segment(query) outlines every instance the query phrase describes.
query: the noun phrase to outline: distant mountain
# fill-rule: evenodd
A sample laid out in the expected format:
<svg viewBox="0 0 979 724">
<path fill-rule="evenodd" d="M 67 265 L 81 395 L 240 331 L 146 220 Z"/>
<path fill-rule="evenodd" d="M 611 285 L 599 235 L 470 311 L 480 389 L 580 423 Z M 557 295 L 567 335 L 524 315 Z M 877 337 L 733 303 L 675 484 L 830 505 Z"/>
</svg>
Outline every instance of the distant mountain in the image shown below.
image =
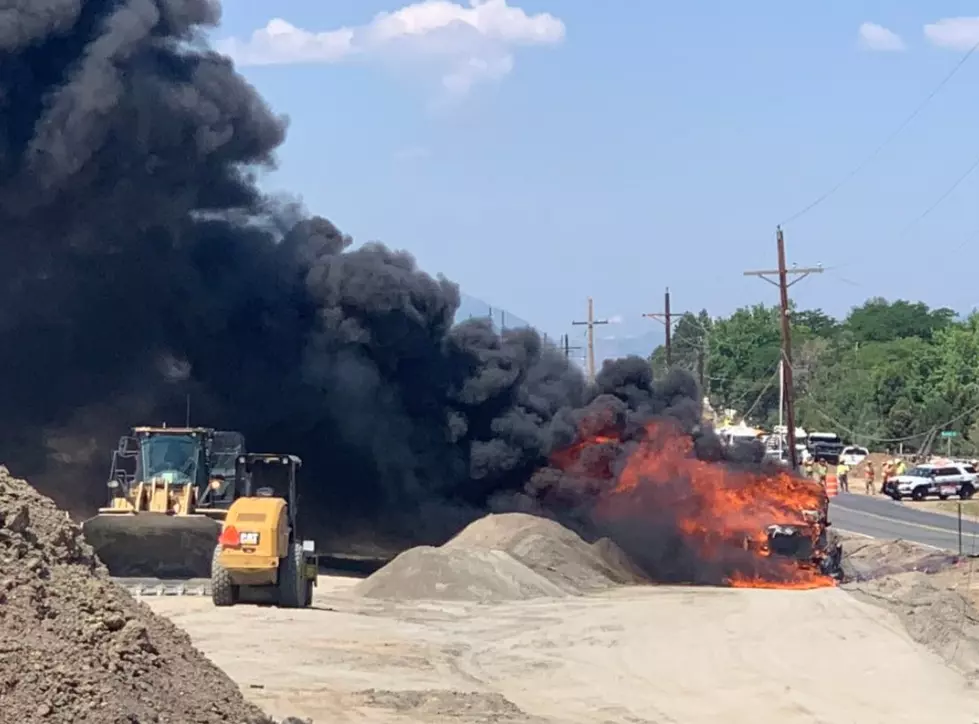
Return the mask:
<svg viewBox="0 0 979 724">
<path fill-rule="evenodd" d="M 665 334 L 660 324 L 658 328 L 652 328 L 643 332 L 637 332 L 633 330 L 624 331 L 620 334 L 613 327 L 611 333 L 604 333 L 611 327 L 606 327 L 600 332 L 596 330 L 596 356 L 597 360 L 606 359 L 613 359 L 633 355 L 648 358 L 656 348 L 665 342 Z"/>
<path fill-rule="evenodd" d="M 596 353 L 596 361 L 599 366 L 604 359 L 613 359 L 633 355 L 648 357 L 658 345 L 663 344 L 665 336 L 661 325 L 650 324 L 645 330 L 638 324 L 618 324 L 596 327 L 595 339 Z M 455 318 L 456 324 L 470 318 L 491 317 L 497 330 L 504 326 L 509 329 L 534 325 L 502 308 L 493 306 L 475 297 L 462 293 L 460 306 Z M 586 332 L 581 326 L 570 329 L 570 346 L 580 348 L 571 350 L 570 356 L 581 364 L 585 360 Z"/>
<path fill-rule="evenodd" d="M 492 306 L 481 300 L 466 294 L 462 292 L 460 306 L 456 314 L 455 322 L 458 323 L 470 318 L 492 318 L 497 329 L 504 328 L 514 328 L 532 326 L 529 322 L 501 308 Z"/>
</svg>

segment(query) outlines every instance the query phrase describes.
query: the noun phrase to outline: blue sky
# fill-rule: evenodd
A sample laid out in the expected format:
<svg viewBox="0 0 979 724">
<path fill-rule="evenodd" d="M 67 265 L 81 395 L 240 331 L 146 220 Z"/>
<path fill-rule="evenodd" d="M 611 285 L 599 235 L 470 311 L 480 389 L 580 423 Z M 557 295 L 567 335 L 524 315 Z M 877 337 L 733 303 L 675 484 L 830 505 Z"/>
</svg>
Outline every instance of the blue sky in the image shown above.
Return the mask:
<svg viewBox="0 0 979 724">
<path fill-rule="evenodd" d="M 674 311 L 707 309 L 716 316 L 757 301 L 777 302 L 777 290 L 741 271 L 775 266 L 775 226 L 835 185 L 887 138 L 979 39 L 979 3 L 833 0 L 822 3 L 604 0 L 492 0 L 486 3 L 347 0 L 223 0 L 224 23 L 213 35 L 275 110 L 291 117 L 290 134 L 280 153 L 280 169 L 265 180 L 266 188 L 300 194 L 311 211 L 327 216 L 359 241 L 376 240 L 411 251 L 427 271 L 444 273 L 469 293 L 531 321 L 550 334 L 579 333 L 587 296 L 594 296 L 597 314 L 622 321 L 605 334 L 634 335 L 659 325 L 640 316 L 661 306 L 664 286 L 671 287 Z M 967 311 L 979 305 L 979 171 L 967 177 L 944 201 L 915 223 L 978 159 L 979 57 L 977 52 L 905 129 L 864 169 L 818 207 L 785 226 L 789 262 L 828 268 L 792 288 L 797 302 L 839 315 L 869 296 L 903 297 Z"/>
</svg>

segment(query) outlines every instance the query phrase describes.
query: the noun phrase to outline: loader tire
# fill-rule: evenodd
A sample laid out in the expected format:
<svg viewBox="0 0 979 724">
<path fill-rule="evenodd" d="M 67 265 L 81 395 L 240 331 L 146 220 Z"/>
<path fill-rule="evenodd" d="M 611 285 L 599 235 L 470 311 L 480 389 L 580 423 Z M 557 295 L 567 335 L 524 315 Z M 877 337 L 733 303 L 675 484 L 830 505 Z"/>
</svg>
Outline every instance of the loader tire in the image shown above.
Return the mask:
<svg viewBox="0 0 979 724">
<path fill-rule="evenodd" d="M 215 606 L 233 606 L 237 601 L 239 588 L 232 583 L 230 572 L 220 564 L 219 557 L 221 546 L 216 546 L 212 559 L 211 580 L 212 600 Z"/>
<path fill-rule="evenodd" d="M 289 547 L 286 555 L 279 562 L 278 595 L 278 602 L 280 607 L 289 608 L 303 608 L 306 603 L 306 582 L 303 576 L 303 551 L 301 545 L 293 543 Z"/>
</svg>

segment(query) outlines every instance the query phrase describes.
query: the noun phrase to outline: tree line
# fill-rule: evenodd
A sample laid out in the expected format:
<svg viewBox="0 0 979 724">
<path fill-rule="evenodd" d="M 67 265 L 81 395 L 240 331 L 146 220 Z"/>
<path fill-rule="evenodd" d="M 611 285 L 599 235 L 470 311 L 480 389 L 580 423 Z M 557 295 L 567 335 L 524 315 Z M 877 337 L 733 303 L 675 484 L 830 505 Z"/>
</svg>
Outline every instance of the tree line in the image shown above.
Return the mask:
<svg viewBox="0 0 979 724">
<path fill-rule="evenodd" d="M 932 437 L 934 450 L 945 450 L 948 439 L 939 437 L 942 430 L 958 433 L 951 438 L 953 454 L 979 453 L 979 312 L 962 317 L 949 308 L 932 309 L 922 303 L 871 298 L 839 321 L 820 310 L 790 309 L 797 422 L 808 430 L 833 430 L 846 440 L 876 449 L 918 449 Z M 770 426 L 777 423 L 779 392 L 778 369 L 781 342 L 779 308 L 762 304 L 740 308 L 728 317 L 713 318 L 706 312 L 684 314 L 675 325 L 672 341 L 672 365 L 687 369 L 702 381 L 703 390 L 716 410 L 734 408 L 752 423 Z M 659 346 L 649 358 L 656 374 L 666 372 L 665 347 Z"/>
</svg>

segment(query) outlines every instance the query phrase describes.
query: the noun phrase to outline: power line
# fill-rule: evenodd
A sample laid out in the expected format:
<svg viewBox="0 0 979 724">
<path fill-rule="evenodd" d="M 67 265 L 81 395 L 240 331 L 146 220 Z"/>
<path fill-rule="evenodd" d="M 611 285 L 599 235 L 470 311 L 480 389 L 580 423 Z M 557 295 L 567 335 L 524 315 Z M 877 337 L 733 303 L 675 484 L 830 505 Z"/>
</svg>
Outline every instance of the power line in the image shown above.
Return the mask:
<svg viewBox="0 0 979 724">
<path fill-rule="evenodd" d="M 967 170 L 954 181 L 952 185 L 945 190 L 942 195 L 923 212 L 909 223 L 897 236 L 901 236 L 929 215 L 951 195 L 979 166 L 979 156 L 977 156 Z"/>
<path fill-rule="evenodd" d="M 950 81 L 979 47 L 979 41 L 973 45 L 942 80 L 885 140 L 880 144 L 861 162 L 832 187 L 807 205 L 779 224 L 784 226 L 798 219 L 828 199 L 872 162 L 924 109 Z"/>
<path fill-rule="evenodd" d="M 771 387 L 773 383 L 779 376 L 779 371 L 777 365 L 774 373 L 770 375 L 767 381 L 756 398 L 755 401 L 742 416 L 743 419 L 747 419 L 751 414 Z"/>
<path fill-rule="evenodd" d="M 936 430 L 945 429 L 969 415 L 979 411 L 979 405 L 970 408 L 949 420 L 939 425 L 932 425 L 925 431 L 901 438 L 885 438 L 857 432 L 848 428 L 822 410 L 819 406 L 812 402 L 811 397 L 806 397 L 807 400 L 814 410 L 832 424 L 851 436 L 873 442 L 884 443 L 902 443 L 924 437 Z"/>
</svg>

